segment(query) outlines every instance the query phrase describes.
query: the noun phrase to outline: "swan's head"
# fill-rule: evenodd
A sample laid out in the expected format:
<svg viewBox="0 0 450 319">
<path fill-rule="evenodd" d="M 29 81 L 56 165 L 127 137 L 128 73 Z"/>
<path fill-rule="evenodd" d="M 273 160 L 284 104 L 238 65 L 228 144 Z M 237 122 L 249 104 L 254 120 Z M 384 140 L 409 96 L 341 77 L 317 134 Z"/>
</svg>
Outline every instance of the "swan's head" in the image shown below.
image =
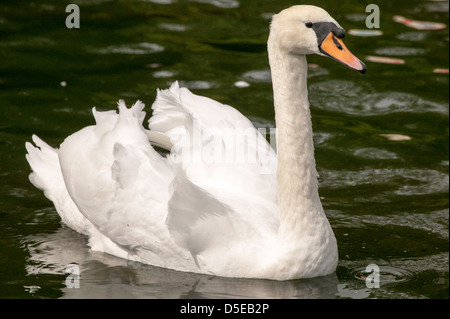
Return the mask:
<svg viewBox="0 0 450 319">
<path fill-rule="evenodd" d="M 274 44 L 277 46 L 278 50 L 282 50 L 291 54 L 298 54 L 302 55 L 311 54 L 316 54 L 330 57 L 352 69 L 365 73 L 366 69 L 365 65 L 347 49 L 342 40 L 345 35 L 345 30 L 323 9 L 315 6 L 307 5 L 297 5 L 284 10 L 273 17 L 271 25 L 271 30 L 269 38 L 269 45 Z"/>
</svg>

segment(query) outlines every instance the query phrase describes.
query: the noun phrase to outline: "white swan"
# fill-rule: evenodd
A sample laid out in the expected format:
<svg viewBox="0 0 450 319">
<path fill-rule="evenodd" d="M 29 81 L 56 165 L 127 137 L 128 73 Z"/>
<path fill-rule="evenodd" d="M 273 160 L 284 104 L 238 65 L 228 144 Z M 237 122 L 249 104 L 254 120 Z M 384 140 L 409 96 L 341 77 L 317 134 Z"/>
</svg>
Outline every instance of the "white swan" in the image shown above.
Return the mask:
<svg viewBox="0 0 450 319">
<path fill-rule="evenodd" d="M 93 109 L 96 124 L 85 128 L 66 138 L 58 150 L 50 147 L 36 136 L 32 138 L 37 147 L 27 143 L 27 159 L 32 169 L 30 179 L 54 204 L 64 223 L 78 232 L 88 235 L 90 248 L 121 257 L 175 270 L 231 277 L 247 277 L 283 280 L 327 275 L 335 271 L 338 255 L 336 240 L 319 200 L 306 78 L 307 65 L 305 54 L 314 54 L 329 56 L 360 72 L 365 73 L 365 66 L 347 50 L 342 41 L 345 32 L 333 18 L 321 8 L 302 5 L 289 8 L 274 16 L 271 24 L 268 48 L 272 78 L 276 116 L 278 157 L 264 138 L 244 116 L 233 108 L 194 94 L 175 83 L 168 90 L 158 91 L 149 123 L 150 133 L 142 127 L 144 105 L 138 101 L 129 110 L 121 100 L 118 111 L 100 112 Z M 149 138 L 164 146 L 170 140 L 173 146 L 169 156 L 162 156 L 149 144 Z M 262 170 L 269 161 L 278 165 L 275 173 Z M 236 132 L 245 132 L 244 148 L 240 139 Z"/>
</svg>

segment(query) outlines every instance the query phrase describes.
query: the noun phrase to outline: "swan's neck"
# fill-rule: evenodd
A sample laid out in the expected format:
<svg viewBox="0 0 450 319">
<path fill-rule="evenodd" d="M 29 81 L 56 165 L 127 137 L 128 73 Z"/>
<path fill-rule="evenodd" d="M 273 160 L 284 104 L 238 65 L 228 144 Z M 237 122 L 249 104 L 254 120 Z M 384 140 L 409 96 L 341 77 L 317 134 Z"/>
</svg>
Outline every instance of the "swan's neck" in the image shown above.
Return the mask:
<svg viewBox="0 0 450 319">
<path fill-rule="evenodd" d="M 269 60 L 271 68 L 274 96 L 274 104 L 276 117 L 278 164 L 277 174 L 278 186 L 278 200 L 280 212 L 280 226 L 279 235 L 287 239 L 291 239 L 311 235 L 315 232 L 323 232 L 323 229 L 317 229 L 313 225 L 329 225 L 322 208 L 318 193 L 318 185 L 314 154 L 313 136 L 307 88 L 307 63 L 305 55 L 296 55 L 284 52 L 269 40 Z"/>
</svg>

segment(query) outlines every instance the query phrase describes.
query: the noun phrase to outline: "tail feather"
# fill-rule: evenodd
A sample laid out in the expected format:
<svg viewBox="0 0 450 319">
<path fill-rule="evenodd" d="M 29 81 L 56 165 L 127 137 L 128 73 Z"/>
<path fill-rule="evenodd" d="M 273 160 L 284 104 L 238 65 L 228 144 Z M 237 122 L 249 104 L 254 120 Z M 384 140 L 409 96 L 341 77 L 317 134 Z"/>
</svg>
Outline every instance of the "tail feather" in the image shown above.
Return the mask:
<svg viewBox="0 0 450 319">
<path fill-rule="evenodd" d="M 57 150 L 51 147 L 37 136 L 33 134 L 32 139 L 36 146 L 35 148 L 31 143 L 27 142 L 26 147 L 28 154 L 26 154 L 26 158 L 33 172 L 29 176 L 31 183 L 36 187 L 44 192 L 46 197 L 53 201 L 52 189 L 63 181 L 62 175 L 59 169 L 59 162 Z"/>
<path fill-rule="evenodd" d="M 55 207 L 63 222 L 68 226 L 76 231 L 87 235 L 92 232 L 93 226 L 80 212 L 68 193 L 64 181 L 60 166 L 57 149 L 51 147 L 37 136 L 33 134 L 32 139 L 36 146 L 27 141 L 26 146 L 27 151 L 26 158 L 32 170 L 29 179 L 34 186 L 43 191 L 45 196 L 54 203 Z"/>
</svg>

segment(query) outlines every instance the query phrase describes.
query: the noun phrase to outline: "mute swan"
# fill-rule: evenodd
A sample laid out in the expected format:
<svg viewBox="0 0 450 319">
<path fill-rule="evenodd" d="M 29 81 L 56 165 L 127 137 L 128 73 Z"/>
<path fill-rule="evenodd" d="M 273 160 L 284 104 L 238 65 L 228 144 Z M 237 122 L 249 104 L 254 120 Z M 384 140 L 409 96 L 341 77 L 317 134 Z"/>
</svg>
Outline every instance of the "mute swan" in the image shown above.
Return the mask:
<svg viewBox="0 0 450 319">
<path fill-rule="evenodd" d="M 335 272 L 338 256 L 336 240 L 319 199 L 306 77 L 307 68 L 306 53 L 328 56 L 361 73 L 365 72 L 365 65 L 349 52 L 341 40 L 346 33 L 327 12 L 317 6 L 298 5 L 284 10 L 273 17 L 268 40 L 269 61 L 271 69 L 276 116 L 278 157 L 262 135 L 238 110 L 205 97 L 198 96 L 175 83 L 167 90 L 158 90 L 148 131 L 141 126 L 145 117 L 144 105 L 139 101 L 128 109 L 122 100 L 118 102 L 119 114 L 114 111 L 100 112 L 93 109 L 96 124 L 84 128 L 65 139 L 59 149 L 54 149 L 33 134 L 35 146 L 27 142 L 27 159 L 31 167 L 30 181 L 53 202 L 64 223 L 75 230 L 88 236 L 91 249 L 152 265 L 182 271 L 233 277 L 285 280 L 326 275 Z M 149 140 L 172 149 L 170 154 L 164 157 L 154 150 Z M 228 138 L 236 132 L 245 132 L 244 148 L 238 148 L 238 138 Z M 209 161 L 204 157 L 226 154 L 233 161 Z M 276 173 L 262 170 L 267 162 L 275 163 Z"/>
</svg>

